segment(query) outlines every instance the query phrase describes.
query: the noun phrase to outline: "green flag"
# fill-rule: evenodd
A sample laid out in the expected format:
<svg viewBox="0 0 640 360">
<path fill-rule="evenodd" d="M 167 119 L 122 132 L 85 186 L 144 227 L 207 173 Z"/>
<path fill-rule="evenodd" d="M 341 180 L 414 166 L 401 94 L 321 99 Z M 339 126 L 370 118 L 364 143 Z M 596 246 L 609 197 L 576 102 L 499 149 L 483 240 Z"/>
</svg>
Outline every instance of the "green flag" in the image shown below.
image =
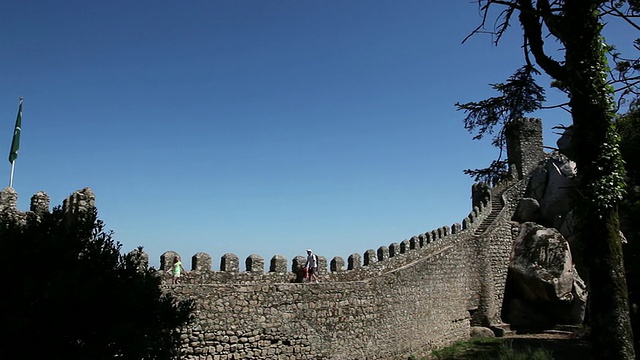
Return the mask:
<svg viewBox="0 0 640 360">
<path fill-rule="evenodd" d="M 14 130 L 9 157 L 10 164 L 12 163 L 17 159 L 18 155 L 20 140 L 21 129 L 22 111 L 23 98 L 20 98 L 20 103 Z"/>
</svg>

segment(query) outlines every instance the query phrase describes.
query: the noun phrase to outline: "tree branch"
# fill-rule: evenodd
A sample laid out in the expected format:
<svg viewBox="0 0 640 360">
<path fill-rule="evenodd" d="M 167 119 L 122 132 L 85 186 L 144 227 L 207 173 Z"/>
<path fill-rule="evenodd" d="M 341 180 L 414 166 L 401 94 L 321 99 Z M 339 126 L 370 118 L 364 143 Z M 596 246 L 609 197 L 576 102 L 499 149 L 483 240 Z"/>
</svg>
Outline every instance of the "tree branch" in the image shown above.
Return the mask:
<svg viewBox="0 0 640 360">
<path fill-rule="evenodd" d="M 531 9 L 531 11 L 521 11 L 519 17 L 524 33 L 528 40 L 530 50 L 534 56 L 538 65 L 553 78 L 561 82 L 565 81 L 567 77 L 566 69 L 559 63 L 548 56 L 546 54 L 544 50 L 544 44 L 540 20 L 540 17 L 534 14 L 532 0 L 518 0 L 522 7 L 526 9 Z"/>
</svg>

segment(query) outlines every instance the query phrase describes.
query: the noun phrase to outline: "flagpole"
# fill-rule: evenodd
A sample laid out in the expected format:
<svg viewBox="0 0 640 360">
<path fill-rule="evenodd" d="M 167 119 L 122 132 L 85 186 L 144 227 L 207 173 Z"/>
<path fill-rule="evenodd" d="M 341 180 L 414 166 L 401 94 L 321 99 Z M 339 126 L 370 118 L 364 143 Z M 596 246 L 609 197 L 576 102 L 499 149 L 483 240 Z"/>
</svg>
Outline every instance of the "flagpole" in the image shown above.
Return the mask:
<svg viewBox="0 0 640 360">
<path fill-rule="evenodd" d="M 12 162 L 11 163 L 10 181 L 9 186 L 11 189 L 13 184 L 14 171 L 15 165 L 15 161 L 14 161 Z"/>
</svg>

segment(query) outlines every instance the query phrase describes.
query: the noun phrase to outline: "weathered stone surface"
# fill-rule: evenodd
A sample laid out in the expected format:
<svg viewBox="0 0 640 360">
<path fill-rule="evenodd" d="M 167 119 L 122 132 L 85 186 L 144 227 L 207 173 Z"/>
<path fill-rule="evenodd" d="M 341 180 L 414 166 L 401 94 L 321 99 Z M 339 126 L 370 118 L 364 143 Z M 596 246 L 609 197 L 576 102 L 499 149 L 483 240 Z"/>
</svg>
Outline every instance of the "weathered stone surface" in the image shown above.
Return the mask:
<svg viewBox="0 0 640 360">
<path fill-rule="evenodd" d="M 48 195 L 41 190 L 32 196 L 30 204 L 30 211 L 40 215 L 41 214 L 49 212 L 50 203 L 50 199 Z"/>
<path fill-rule="evenodd" d="M 529 222 L 520 225 L 520 232 L 515 241 L 512 253 L 512 261 L 509 267 L 509 283 L 511 290 L 509 305 L 506 310 L 508 321 L 515 325 L 536 327 L 556 323 L 580 323 L 584 317 L 584 306 L 587 294 L 582 280 L 574 268 L 569 243 L 556 229 L 544 227 L 538 224 Z"/>
<path fill-rule="evenodd" d="M 170 272 L 173 266 L 175 258 L 180 256 L 177 252 L 173 251 L 166 251 L 161 255 L 160 260 L 160 270 L 168 272 Z"/>
<path fill-rule="evenodd" d="M 514 220 L 520 222 L 535 222 L 539 219 L 540 215 L 540 204 L 536 199 L 532 198 L 522 198 L 518 203 L 514 216 Z"/>
<path fill-rule="evenodd" d="M 575 163 L 560 153 L 554 153 L 541 165 L 535 170 L 529 182 L 526 197 L 530 197 L 536 199 L 540 205 L 540 223 L 546 226 L 552 226 L 558 228 L 563 218 L 570 210 L 570 204 L 568 200 L 574 190 L 574 179 L 576 172 Z"/>
<path fill-rule="evenodd" d="M 212 261 L 211 256 L 207 254 L 202 252 L 198 252 L 192 256 L 192 266 L 191 270 L 200 271 L 204 271 L 211 270 L 212 265 Z"/>
<path fill-rule="evenodd" d="M 15 210 L 16 206 L 17 206 L 18 196 L 17 192 L 11 187 L 5 187 L 0 193 L 0 211 L 7 209 Z"/>
<path fill-rule="evenodd" d="M 344 271 L 345 263 L 344 259 L 341 257 L 337 256 L 332 259 L 332 260 L 330 264 L 330 271 L 333 272 L 339 272 Z"/>
<path fill-rule="evenodd" d="M 539 302 L 560 300 L 564 301 L 572 300 L 571 292 L 573 284 L 572 259 L 568 243 L 557 230 L 532 223 L 523 223 L 521 227 L 520 235 L 516 238 L 512 255 L 512 262 L 509 269 L 515 277 L 519 280 L 520 292 L 526 299 L 532 302 Z"/>
<path fill-rule="evenodd" d="M 486 327 L 472 326 L 470 330 L 470 337 L 475 338 L 490 338 L 495 337 L 495 333 L 491 329 Z"/>
<path fill-rule="evenodd" d="M 287 270 L 287 261 L 285 257 L 281 255 L 274 255 L 271 260 L 270 263 L 269 271 L 272 272 L 281 273 L 285 273 Z"/>
<path fill-rule="evenodd" d="M 251 272 L 257 273 L 261 273 L 264 272 L 264 259 L 259 255 L 255 254 L 251 254 L 245 259 L 245 263 L 246 271 Z"/>
</svg>

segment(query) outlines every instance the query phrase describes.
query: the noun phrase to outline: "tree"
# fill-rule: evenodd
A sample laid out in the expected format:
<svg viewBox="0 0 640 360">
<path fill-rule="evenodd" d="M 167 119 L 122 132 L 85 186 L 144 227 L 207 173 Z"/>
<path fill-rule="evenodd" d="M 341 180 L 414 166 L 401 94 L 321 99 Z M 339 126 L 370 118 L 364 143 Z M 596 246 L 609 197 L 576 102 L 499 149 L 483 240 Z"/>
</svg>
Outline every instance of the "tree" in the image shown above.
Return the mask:
<svg viewBox="0 0 640 360">
<path fill-rule="evenodd" d="M 505 83 L 491 84 L 492 88 L 499 91 L 501 95 L 477 102 L 471 102 L 463 104 L 456 103 L 457 108 L 468 113 L 465 119 L 465 129 L 471 132 L 477 132 L 473 139 L 480 139 L 487 134 L 492 134 L 495 127 L 499 127 L 499 132 L 492 138 L 492 145 L 500 149 L 499 157 L 486 169 L 464 170 L 466 174 L 471 175 L 477 181 L 495 184 L 509 177 L 508 161 L 503 159 L 506 142 L 505 125 L 521 118 L 526 114 L 539 109 L 545 100 L 545 90 L 535 82 L 534 75 L 540 74 L 532 65 L 528 64 L 520 68 Z"/>
<path fill-rule="evenodd" d="M 113 233 L 105 231 L 103 222 L 97 218 L 97 210 L 93 208 L 87 212 L 70 213 L 57 206 L 51 213 L 27 213 L 26 219 L 19 221 L 9 212 L 0 212 L 0 251 L 3 255 L 3 294 L 0 298 L 0 318 L 3 324 L 0 336 L 0 358 L 46 359 L 51 358 L 82 359 L 171 359 L 177 356 L 178 339 L 177 328 L 186 324 L 189 320 L 193 305 L 191 301 L 178 301 L 160 289 L 160 280 L 153 268 L 149 268 L 142 257 L 142 249 L 129 255 L 120 254 L 121 245 L 113 240 Z"/>
<path fill-rule="evenodd" d="M 580 236 L 585 247 L 585 260 L 589 271 L 591 339 L 598 359 L 634 359 L 634 354 L 629 317 L 629 309 L 623 263 L 618 206 L 623 194 L 624 184 L 623 177 L 624 171 L 618 144 L 619 139 L 614 121 L 617 105 L 614 93 L 637 94 L 639 77 L 635 76 L 635 71 L 639 70 L 638 62 L 625 59 L 606 43 L 602 35 L 608 17 L 621 18 L 636 29 L 640 29 L 632 20 L 640 13 L 640 2 L 632 0 L 477 0 L 483 22 L 470 35 L 486 32 L 493 34 L 496 45 L 516 17 L 522 31 L 525 66 L 537 66 L 554 80 L 552 84 L 568 96 L 567 108 L 571 112 L 573 132 L 572 146 L 578 173 L 576 183 L 578 196 L 574 199 L 574 208 L 579 210 Z M 480 124 L 506 125 L 513 117 L 502 117 L 498 124 L 470 104 L 457 105 L 472 116 L 478 113 Z M 485 25 L 497 7 L 499 11 L 492 29 L 486 30 Z M 611 54 L 616 63 L 617 77 L 608 67 L 607 54 Z M 478 130 L 478 125 L 472 123 L 471 130 Z M 554 43 L 553 39 L 560 47 L 549 49 Z M 622 85 L 617 90 L 613 85 Z M 528 105 L 537 105 L 529 100 Z M 636 40 L 636 50 L 640 43 Z M 485 131 L 480 127 L 480 135 Z M 518 115 L 517 108 L 513 115 Z M 527 88 L 523 85 L 521 91 Z"/>
</svg>

